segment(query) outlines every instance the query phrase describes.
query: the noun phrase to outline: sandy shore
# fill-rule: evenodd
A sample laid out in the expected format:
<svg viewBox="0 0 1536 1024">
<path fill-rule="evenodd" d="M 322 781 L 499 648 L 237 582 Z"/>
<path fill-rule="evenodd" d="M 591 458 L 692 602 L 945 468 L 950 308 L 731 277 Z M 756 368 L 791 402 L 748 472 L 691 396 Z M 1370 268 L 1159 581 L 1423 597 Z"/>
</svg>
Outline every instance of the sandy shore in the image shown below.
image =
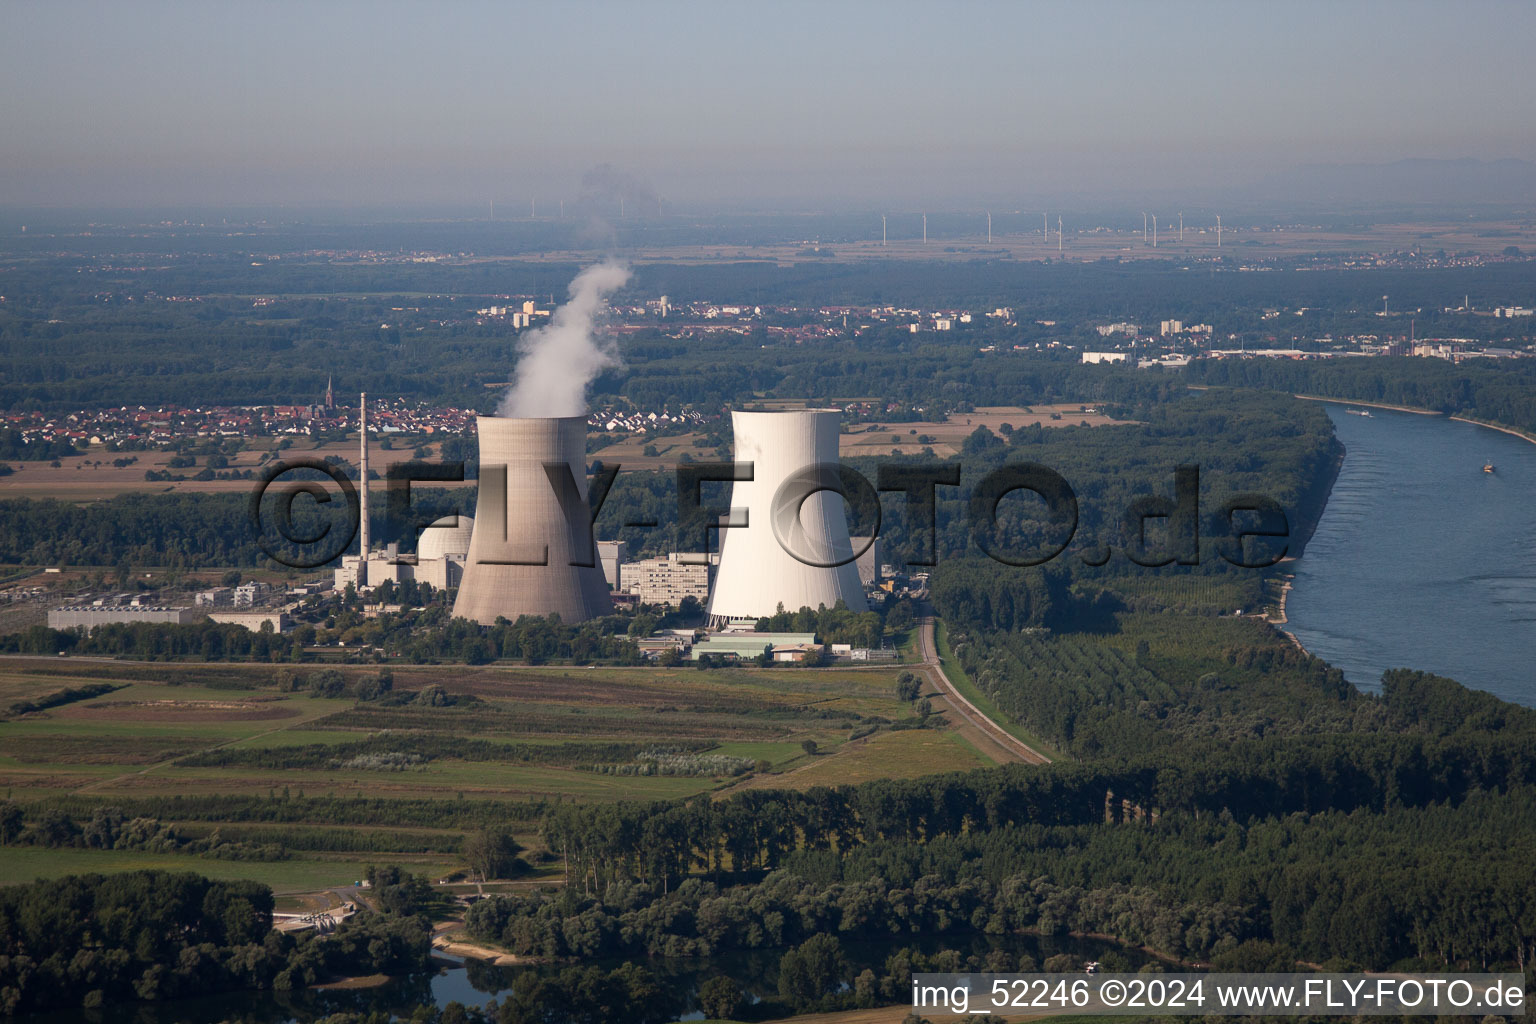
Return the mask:
<svg viewBox="0 0 1536 1024">
<path fill-rule="evenodd" d="M 1437 411 L 1392 404 L 1301 394 L 1293 394 L 1297 399 L 1350 406 L 1375 408 L 1421 415 L 1434 416 L 1443 415 Z M 1520 429 L 1496 423 L 1458 415 L 1448 416 L 1451 421 L 1466 423 L 1483 427 L 1521 438 L 1536 444 L 1536 436 Z"/>
<path fill-rule="evenodd" d="M 1460 416 L 1451 416 L 1451 420 L 1476 425 L 1518 437 L 1536 444 L 1536 437 L 1519 429 L 1488 422 Z"/>
<path fill-rule="evenodd" d="M 1268 622 L 1275 625 L 1282 625 L 1288 622 L 1286 611 L 1287 600 L 1295 577 L 1288 575 L 1280 581 L 1280 592 L 1276 600 L 1275 607 L 1266 617 Z"/>
<path fill-rule="evenodd" d="M 538 962 L 533 958 L 522 957 L 499 950 L 469 942 L 452 940 L 445 936 L 440 936 L 433 940 L 434 948 L 452 955 L 488 962 L 496 966 L 515 966 Z"/>
<path fill-rule="evenodd" d="M 1292 394 L 1297 399 L 1350 406 L 1374 408 L 1430 416 L 1439 416 L 1443 414 L 1433 410 L 1384 403 L 1305 394 Z"/>
<path fill-rule="evenodd" d="M 311 988 L 323 990 L 349 990 L 373 988 L 383 985 L 390 981 L 390 976 L 383 974 L 370 974 L 372 975 L 351 976 L 311 986 Z"/>
</svg>

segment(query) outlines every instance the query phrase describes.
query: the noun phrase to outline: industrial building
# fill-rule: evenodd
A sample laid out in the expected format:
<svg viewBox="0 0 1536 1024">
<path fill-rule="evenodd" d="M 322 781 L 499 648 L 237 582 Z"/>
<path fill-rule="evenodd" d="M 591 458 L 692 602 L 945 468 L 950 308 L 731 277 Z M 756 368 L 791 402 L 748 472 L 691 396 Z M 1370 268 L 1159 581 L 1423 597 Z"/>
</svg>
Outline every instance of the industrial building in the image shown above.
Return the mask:
<svg viewBox="0 0 1536 1024">
<path fill-rule="evenodd" d="M 478 418 L 480 481 L 475 523 L 453 614 L 490 626 L 499 618 L 558 615 L 568 624 L 610 613 L 612 604 L 597 556 L 587 502 L 585 417 L 519 418 L 486 416 Z M 567 473 L 545 470 L 563 464 Z"/>
<path fill-rule="evenodd" d="M 292 621 L 285 611 L 220 612 L 216 611 L 208 613 L 208 618 L 215 623 L 239 625 L 252 632 L 262 632 L 264 625 L 270 625 L 272 633 L 283 633 L 292 627 Z"/>
<path fill-rule="evenodd" d="M 783 609 L 831 607 L 841 600 L 854 612 L 867 610 L 840 497 L 824 489 L 781 509 L 776 523 L 774 499 L 783 484 L 806 473 L 834 477 L 838 462 L 839 410 L 808 410 L 785 412 L 732 412 L 735 460 L 754 464 L 753 480 L 734 482 L 730 506 L 747 510 L 747 526 L 721 529 L 720 561 L 709 604 L 709 620 L 713 625 L 754 621 Z"/>
<path fill-rule="evenodd" d="M 706 655 L 730 661 L 757 659 L 766 650 L 770 651 L 774 660 L 799 661 L 805 650 L 816 646 L 814 633 L 771 633 L 747 631 L 729 631 L 707 635 L 694 644 L 688 656 L 690 660 L 696 661 Z M 799 658 L 793 655 L 799 651 Z M 786 654 L 782 659 L 780 653 Z"/>
<path fill-rule="evenodd" d="M 203 613 L 193 608 L 134 605 L 83 605 L 51 609 L 48 613 L 48 627 L 59 630 L 83 628 L 88 632 L 99 626 L 113 624 L 154 623 L 188 624 L 202 618 Z"/>
<path fill-rule="evenodd" d="M 335 573 L 335 586 L 339 590 L 350 584 L 359 589 L 369 589 L 388 581 L 396 583 L 415 581 L 443 590 L 458 586 L 463 574 L 474 523 L 473 517 L 448 515 L 439 519 L 423 529 L 418 539 L 416 555 L 398 555 L 391 544 L 385 551 L 369 551 L 363 571 L 359 571 L 361 563 L 359 556 L 346 556 Z M 366 588 L 357 584 L 360 576 L 368 581 Z"/>
<path fill-rule="evenodd" d="M 692 597 L 702 605 L 709 599 L 711 565 L 688 561 L 686 556 L 674 552 L 663 558 L 651 558 L 628 563 L 624 568 L 624 591 L 636 595 L 641 604 L 678 607 L 686 597 Z"/>
</svg>

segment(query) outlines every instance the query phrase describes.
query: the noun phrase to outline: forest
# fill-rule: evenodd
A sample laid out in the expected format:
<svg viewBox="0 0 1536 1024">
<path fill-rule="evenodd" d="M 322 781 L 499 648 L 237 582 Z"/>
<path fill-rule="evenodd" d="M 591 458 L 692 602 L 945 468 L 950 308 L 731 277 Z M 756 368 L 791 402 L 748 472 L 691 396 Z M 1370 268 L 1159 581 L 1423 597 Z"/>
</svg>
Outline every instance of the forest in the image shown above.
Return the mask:
<svg viewBox="0 0 1536 1024">
<path fill-rule="evenodd" d="M 1522 966 L 1536 953 L 1536 868 L 1522 852 L 1536 816 L 1536 714 L 1422 673 L 1393 671 L 1377 704 L 1377 726 L 1369 731 L 1184 741 L 1147 753 L 802 792 L 750 791 L 722 801 L 556 808 L 545 820 L 546 841 L 566 858 L 572 883 L 558 896 L 501 897 L 476 906 L 468 920 L 472 932 L 521 952 L 570 957 L 607 953 L 683 955 L 792 944 L 822 932 L 860 936 L 1033 930 L 1103 933 L 1181 961 L 1250 966 L 1260 953 L 1265 962 L 1329 962 L 1355 969 Z"/>
<path fill-rule="evenodd" d="M 214 882 L 190 873 L 132 871 L 109 875 L 88 875 L 0 888 L 0 1012 L 8 1015 L 58 1007 L 94 1009 L 135 999 L 149 1001 L 238 989 L 293 989 L 339 974 L 421 970 L 427 965 L 430 949 L 428 920 L 406 912 L 363 915 L 341 924 L 333 934 L 287 933 L 272 930 L 273 897 L 269 888 L 252 883 Z"/>
</svg>

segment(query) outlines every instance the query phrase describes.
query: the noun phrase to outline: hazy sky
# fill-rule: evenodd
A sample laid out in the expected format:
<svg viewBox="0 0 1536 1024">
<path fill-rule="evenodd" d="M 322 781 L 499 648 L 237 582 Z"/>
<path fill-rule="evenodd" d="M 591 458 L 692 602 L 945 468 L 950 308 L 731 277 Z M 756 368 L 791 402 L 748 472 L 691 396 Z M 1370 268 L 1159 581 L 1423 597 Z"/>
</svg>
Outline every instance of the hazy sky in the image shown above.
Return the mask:
<svg viewBox="0 0 1536 1024">
<path fill-rule="evenodd" d="M 451 3 L 6 0 L 0 52 L 0 204 L 527 202 L 574 198 L 582 172 L 605 161 L 646 180 L 669 201 L 785 204 L 963 201 L 1067 191 L 1247 182 L 1276 167 L 1319 162 L 1383 162 L 1409 157 L 1536 158 L 1536 3 L 1423 3 L 901 3 Z"/>
</svg>

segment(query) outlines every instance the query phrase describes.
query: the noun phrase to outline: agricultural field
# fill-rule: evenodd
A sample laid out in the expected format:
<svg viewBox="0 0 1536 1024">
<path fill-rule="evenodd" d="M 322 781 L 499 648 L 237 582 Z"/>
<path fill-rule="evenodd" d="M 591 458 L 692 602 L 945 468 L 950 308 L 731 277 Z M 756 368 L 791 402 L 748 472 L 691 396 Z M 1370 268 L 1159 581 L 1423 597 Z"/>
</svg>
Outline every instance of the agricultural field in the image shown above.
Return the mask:
<svg viewBox="0 0 1536 1024">
<path fill-rule="evenodd" d="M 328 887 L 349 885 L 364 875 L 368 864 L 379 858 L 353 858 L 299 857 L 278 861 L 237 861 L 173 854 L 159 854 L 130 851 L 10 846 L 0 847 L 0 879 L 9 884 L 88 873 L 110 873 L 151 869 L 194 872 L 218 880 L 249 880 L 268 885 L 278 894 L 309 892 Z M 418 872 L 443 873 L 451 867 L 453 858 L 407 858 L 391 855 L 389 861 Z"/>
<path fill-rule="evenodd" d="M 254 480 L 237 479 L 191 480 L 206 467 L 206 456 L 196 456 L 194 466 L 180 467 L 170 464 L 178 452 L 162 449 L 128 452 L 110 451 L 103 445 L 87 445 L 80 454 L 63 457 L 57 467 L 41 460 L 12 463 L 14 471 L 0 486 L 0 497 L 54 498 L 65 501 L 86 502 L 123 493 L 248 493 L 256 485 Z M 291 436 L 292 446 L 282 451 L 275 450 L 279 437 L 249 437 L 246 450 L 226 456 L 227 464 L 216 472 L 252 471 L 258 478 L 271 459 L 324 459 L 333 455 L 356 464 L 360 453 L 356 439 L 341 441 L 321 441 Z M 377 439 L 370 442 L 370 464 L 381 472 L 391 463 L 412 461 L 416 445 L 413 439 L 395 438 L 388 449 Z M 179 481 L 146 481 L 148 470 L 188 477 Z M 439 447 L 429 441 L 425 446 L 435 459 Z M 135 460 L 123 466 L 114 465 L 115 460 Z"/>
<path fill-rule="evenodd" d="M 0 485 L 0 497 L 54 498 L 74 502 L 87 502 L 124 493 L 248 493 L 255 485 L 254 480 L 192 480 L 204 467 L 206 458 L 199 456 L 194 467 L 172 467 L 173 451 L 108 452 L 103 446 L 88 446 L 81 454 L 65 457 L 56 468 L 47 462 L 26 462 Z M 952 415 L 941 423 L 855 424 L 839 438 L 843 455 L 886 455 L 897 448 L 905 455 L 915 455 L 930 445 L 939 458 L 956 454 L 963 439 L 981 425 L 997 433 L 1004 422 L 1018 428 L 1037 423 L 1044 427 L 1097 426 L 1120 422 L 1080 404 L 981 407 L 970 413 Z M 674 468 L 685 453 L 696 462 L 716 459 L 715 448 L 704 446 L 702 434 L 686 433 L 667 437 L 627 436 L 616 439 L 594 434 L 591 455 L 632 470 Z M 277 438 L 251 438 L 248 450 L 227 456 L 228 464 L 221 472 L 250 470 L 258 476 L 273 458 L 340 458 L 354 464 L 359 457 L 356 440 L 316 442 L 302 437 L 284 452 L 273 451 Z M 414 440 L 396 438 L 388 450 L 377 440 L 370 444 L 370 463 L 381 472 L 391 463 L 412 461 L 417 446 Z M 145 480 L 147 470 L 188 476 L 181 481 Z M 440 446 L 424 438 L 429 461 L 438 458 Z M 803 407 L 804 403 L 764 402 L 763 407 Z M 452 488 L 473 486 L 474 481 L 433 485 Z M 131 457 L 137 460 L 126 466 L 114 466 L 113 461 Z M 653 445 L 655 455 L 644 454 Z M 920 435 L 932 439 L 919 443 Z"/>
<path fill-rule="evenodd" d="M 453 871 L 467 811 L 448 822 L 448 808 L 540 806 L 542 802 L 680 798 L 751 785 L 807 787 L 972 768 L 989 762 L 937 715 L 927 728 L 915 728 L 913 709 L 894 695 L 898 668 L 758 669 L 400 666 L 387 701 L 313 696 L 271 665 L 132 663 L 84 659 L 7 658 L 0 662 L 0 712 L 23 702 L 51 705 L 0 720 L 0 793 L 21 805 L 66 807 L 81 822 L 98 808 L 123 806 L 127 816 L 152 813 L 190 842 L 216 833 L 224 842 L 282 845 L 291 855 L 278 862 L 231 860 L 158 851 L 0 846 L 0 876 L 8 879 L 164 865 L 191 867 L 217 877 L 256 879 L 288 892 L 344 883 L 375 858 L 412 864 L 438 878 Z M 318 802 L 386 802 L 378 824 L 340 827 L 321 816 L 253 816 L 248 807 L 290 800 Z M 539 846 L 532 820 L 509 823 L 526 849 Z M 226 822 L 209 800 L 232 800 L 248 809 Z M 409 802 L 414 818 L 391 826 L 388 808 Z M 349 681 L 376 674 L 377 668 L 343 668 Z M 292 666 L 300 681 L 317 667 Z M 441 806 L 443 820 L 421 809 Z"/>
<path fill-rule="evenodd" d="M 840 436 L 840 454 L 844 456 L 885 455 L 897 450 L 903 455 L 918 455 L 926 447 L 933 447 L 935 457 L 945 458 L 958 454 L 965 438 L 982 426 L 1001 436 L 1004 424 L 1017 428 L 1038 425 L 1049 428 L 1079 425 L 1102 426 L 1130 422 L 1115 419 L 1090 406 L 1076 403 L 1050 405 L 978 407 L 974 412 L 949 415 L 943 423 L 858 424 Z"/>
</svg>

